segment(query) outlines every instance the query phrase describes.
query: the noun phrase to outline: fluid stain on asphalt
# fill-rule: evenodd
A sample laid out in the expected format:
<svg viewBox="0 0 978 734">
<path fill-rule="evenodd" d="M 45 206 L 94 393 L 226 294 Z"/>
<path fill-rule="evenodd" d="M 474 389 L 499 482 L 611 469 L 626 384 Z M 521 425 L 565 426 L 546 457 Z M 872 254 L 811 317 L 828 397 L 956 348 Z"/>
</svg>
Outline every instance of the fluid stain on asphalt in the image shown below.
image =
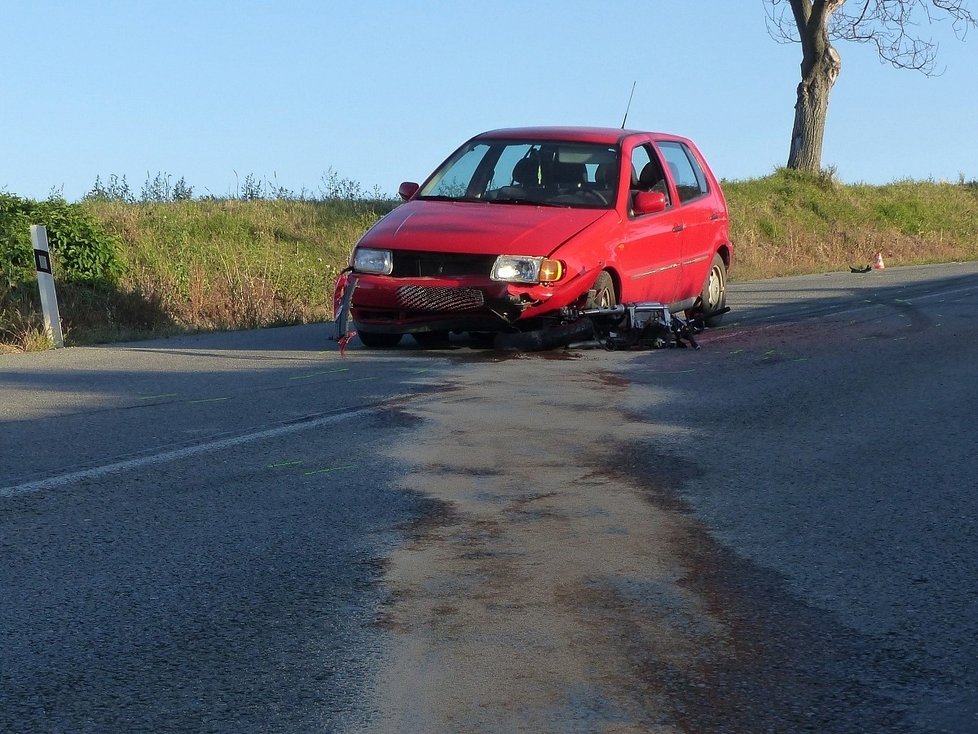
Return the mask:
<svg viewBox="0 0 978 734">
<path fill-rule="evenodd" d="M 625 471 L 640 486 L 644 485 L 648 502 L 675 517 L 680 530 L 673 547 L 686 571 L 676 584 L 703 602 L 705 614 L 725 633 L 719 637 L 705 636 L 692 668 L 663 667 L 662 659 L 650 659 L 647 648 L 630 639 L 630 654 L 650 676 L 672 707 L 672 714 L 685 730 L 699 732 L 784 731 L 850 733 L 855 734 L 869 731 L 912 732 L 895 702 L 881 697 L 875 684 L 901 665 L 898 659 L 883 660 L 872 642 L 833 620 L 830 615 L 803 603 L 788 591 L 785 579 L 775 572 L 755 566 L 715 540 L 680 497 L 681 484 L 700 475 L 694 461 L 657 453 L 649 445 L 624 446 L 619 460 L 610 462 L 608 472 L 617 475 Z M 637 598 L 661 597 L 661 588 Z"/>
<path fill-rule="evenodd" d="M 385 580 L 391 596 L 383 611 L 385 625 L 396 632 L 393 648 L 373 687 L 378 693 L 373 731 L 411 730 L 678 732 L 668 703 L 621 651 L 626 636 L 613 622 L 618 620 L 680 667 L 693 648 L 686 639 L 687 618 L 700 616 L 698 600 L 675 583 L 682 572 L 660 538 L 673 536 L 672 519 L 646 502 L 639 488 L 594 470 L 609 450 L 609 436 L 593 431 L 594 426 L 615 425 L 615 435 L 629 439 L 647 434 L 649 426 L 624 421 L 616 407 L 626 387 L 613 376 L 571 359 L 551 362 L 552 381 L 530 383 L 528 373 L 540 369 L 538 360 L 515 360 L 462 374 L 455 389 L 414 408 L 425 424 L 395 456 L 415 466 L 403 484 L 451 508 L 392 559 Z M 658 615 L 621 590 L 671 588 L 670 599 Z M 567 380 L 582 385 L 568 406 Z M 512 384 L 534 386 L 514 392 Z M 490 414 L 493 431 L 483 430 Z M 708 617 L 699 625 L 714 626 Z"/>
<path fill-rule="evenodd" d="M 618 376 L 577 361 L 551 362 L 548 381 L 529 380 L 539 363 L 517 359 L 462 374 L 453 389 L 412 408 L 423 423 L 394 457 L 413 466 L 403 486 L 438 501 L 439 515 L 391 558 L 384 581 L 389 593 L 382 620 L 396 634 L 373 687 L 377 694 L 369 730 L 596 732 L 830 732 L 903 731 L 898 709 L 880 699 L 873 685 L 881 666 L 891 665 L 856 634 L 791 596 L 780 576 L 742 560 L 719 543 L 692 516 L 681 497 L 682 484 L 702 477 L 694 456 L 657 449 L 665 436 L 685 436 L 682 427 L 644 422 L 634 402 L 659 400 L 654 388 L 637 389 Z M 569 381 L 583 388 L 567 393 Z M 490 414 L 493 432 L 483 430 Z"/>
</svg>

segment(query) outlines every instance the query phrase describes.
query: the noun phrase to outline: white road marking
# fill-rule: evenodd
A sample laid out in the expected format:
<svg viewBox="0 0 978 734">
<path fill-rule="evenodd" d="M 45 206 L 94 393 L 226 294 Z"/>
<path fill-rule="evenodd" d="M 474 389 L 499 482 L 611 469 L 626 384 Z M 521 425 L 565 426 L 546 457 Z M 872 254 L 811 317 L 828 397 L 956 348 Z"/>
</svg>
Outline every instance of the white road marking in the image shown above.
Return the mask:
<svg viewBox="0 0 978 734">
<path fill-rule="evenodd" d="M 180 460 L 241 445 L 317 428 L 355 418 L 376 410 L 376 405 L 338 414 L 332 414 L 217 440 L 209 442 L 120 461 L 76 471 L 61 474 L 20 484 L 0 488 L 0 497 L 9 497 L 49 489 L 63 487 L 82 480 L 98 479 L 109 475 Z"/>
</svg>

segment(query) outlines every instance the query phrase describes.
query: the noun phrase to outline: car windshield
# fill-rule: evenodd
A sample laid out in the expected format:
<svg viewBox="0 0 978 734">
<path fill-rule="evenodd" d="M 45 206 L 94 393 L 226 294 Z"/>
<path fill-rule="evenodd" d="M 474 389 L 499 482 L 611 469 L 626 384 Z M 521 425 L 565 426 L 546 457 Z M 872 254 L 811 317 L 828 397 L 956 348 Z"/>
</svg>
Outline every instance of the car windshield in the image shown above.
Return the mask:
<svg viewBox="0 0 978 734">
<path fill-rule="evenodd" d="M 614 204 L 619 170 L 619 152 L 617 146 L 563 141 L 526 141 L 479 139 L 464 146 L 435 172 L 419 193 L 418 198 L 460 201 L 481 201 L 505 203 L 562 206 L 580 208 L 609 208 Z"/>
</svg>

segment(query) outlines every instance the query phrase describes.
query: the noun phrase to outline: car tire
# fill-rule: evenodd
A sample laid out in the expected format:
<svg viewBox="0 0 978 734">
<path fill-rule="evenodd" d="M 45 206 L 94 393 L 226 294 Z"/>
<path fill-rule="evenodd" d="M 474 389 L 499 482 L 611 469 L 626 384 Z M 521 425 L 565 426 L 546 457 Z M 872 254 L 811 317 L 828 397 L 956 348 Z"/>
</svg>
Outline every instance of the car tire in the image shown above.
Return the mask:
<svg viewBox="0 0 978 734">
<path fill-rule="evenodd" d="M 427 349 L 434 349 L 448 347 L 450 342 L 448 331 L 432 331 L 428 332 L 421 332 L 412 334 L 414 339 L 420 347 Z"/>
<path fill-rule="evenodd" d="M 470 331 L 468 334 L 469 338 L 473 344 L 482 347 L 492 347 L 497 333 L 498 332 L 474 331 Z"/>
<path fill-rule="evenodd" d="M 699 313 L 707 327 L 716 327 L 722 322 L 724 313 L 715 313 L 725 308 L 726 300 L 726 265 L 720 254 L 715 254 L 707 278 L 700 296 Z"/>
<path fill-rule="evenodd" d="M 594 325 L 590 318 L 584 317 L 572 322 L 530 331 L 510 333 L 502 332 L 496 335 L 494 345 L 496 349 L 507 351 L 545 351 L 592 339 L 594 335 Z"/>
<path fill-rule="evenodd" d="M 394 348 L 401 342 L 402 334 L 393 334 L 373 332 L 364 332 L 358 331 L 357 335 L 364 346 L 370 348 Z"/>
<path fill-rule="evenodd" d="M 608 271 L 604 270 L 598 275 L 593 286 L 588 292 L 588 296 L 585 305 L 585 309 L 602 308 L 609 308 L 617 305 L 617 297 L 612 276 Z"/>
</svg>

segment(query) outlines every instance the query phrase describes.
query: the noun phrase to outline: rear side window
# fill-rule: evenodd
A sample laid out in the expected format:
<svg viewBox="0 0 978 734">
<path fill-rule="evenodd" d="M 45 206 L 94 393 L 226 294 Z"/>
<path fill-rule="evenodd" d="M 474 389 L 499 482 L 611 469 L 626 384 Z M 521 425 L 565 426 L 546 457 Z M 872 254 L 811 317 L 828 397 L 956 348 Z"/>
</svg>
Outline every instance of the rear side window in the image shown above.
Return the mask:
<svg viewBox="0 0 978 734">
<path fill-rule="evenodd" d="M 666 161 L 676 185 L 680 202 L 686 202 L 709 192 L 704 172 L 693 154 L 684 144 L 677 142 L 660 142 L 656 144 L 661 151 Z"/>
</svg>

